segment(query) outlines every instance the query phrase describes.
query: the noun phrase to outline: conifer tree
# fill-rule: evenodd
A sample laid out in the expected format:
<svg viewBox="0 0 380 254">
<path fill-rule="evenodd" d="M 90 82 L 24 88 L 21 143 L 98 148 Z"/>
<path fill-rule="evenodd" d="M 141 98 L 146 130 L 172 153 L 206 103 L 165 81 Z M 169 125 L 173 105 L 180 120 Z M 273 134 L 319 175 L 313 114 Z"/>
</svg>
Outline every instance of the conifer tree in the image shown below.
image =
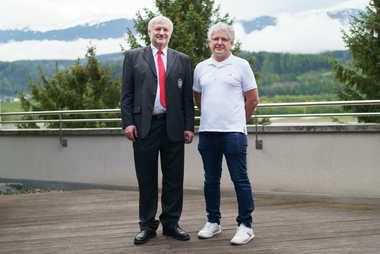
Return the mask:
<svg viewBox="0 0 380 254">
<path fill-rule="evenodd" d="M 103 69 L 95 57 L 96 47 L 89 47 L 86 55 L 87 63 L 83 66 L 78 58 L 74 66 L 59 71 L 57 62 L 54 76 L 44 74 L 39 67 L 39 78 L 34 82 L 29 74 L 28 87 L 24 90 L 17 93 L 21 101 L 22 110 L 29 111 L 83 110 L 88 109 L 115 109 L 119 107 L 121 84 L 120 76 L 113 81 L 111 79 L 113 65 Z M 63 126 L 67 128 L 113 127 L 114 126 L 122 126 L 117 122 L 102 123 L 100 119 L 99 122 L 90 122 L 64 123 Z M 77 115 L 63 115 L 64 119 L 108 118 L 121 117 L 113 114 Z M 29 120 L 40 118 L 47 120 L 54 119 L 58 119 L 58 115 L 43 115 L 39 116 L 27 116 L 22 119 Z M 17 125 L 20 128 L 39 128 L 36 124 L 22 123 Z M 47 127 L 52 128 L 57 128 L 59 123 L 46 123 Z M 32 95 L 32 100 L 27 100 L 24 93 Z"/>
<path fill-rule="evenodd" d="M 343 31 L 343 39 L 353 59 L 347 62 L 347 67 L 335 59 L 330 55 L 330 63 L 332 63 L 336 79 L 345 86 L 342 88 L 334 87 L 333 90 L 338 99 L 347 101 L 352 100 L 380 100 L 380 0 L 371 0 L 365 11 L 359 13 L 359 17 L 352 17 L 350 21 L 351 26 L 348 33 Z M 380 105 L 370 105 L 368 106 L 362 105 L 360 106 L 346 106 L 342 108 L 346 112 L 380 112 Z M 380 117 L 366 116 L 358 117 L 358 121 L 368 123 L 372 122 L 376 123 L 380 123 Z"/>
</svg>

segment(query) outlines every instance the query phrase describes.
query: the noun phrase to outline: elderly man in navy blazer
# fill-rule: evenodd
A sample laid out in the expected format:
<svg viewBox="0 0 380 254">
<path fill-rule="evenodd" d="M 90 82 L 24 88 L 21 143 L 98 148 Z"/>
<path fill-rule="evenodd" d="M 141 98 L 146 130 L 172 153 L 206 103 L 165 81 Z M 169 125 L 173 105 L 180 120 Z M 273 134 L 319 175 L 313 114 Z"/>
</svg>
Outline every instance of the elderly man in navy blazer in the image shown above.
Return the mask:
<svg viewBox="0 0 380 254">
<path fill-rule="evenodd" d="M 169 19 L 163 16 L 158 16 L 150 20 L 148 27 L 151 45 L 141 48 L 127 51 L 124 62 L 123 69 L 121 99 L 122 124 L 126 137 L 133 142 L 135 167 L 140 192 L 139 205 L 140 233 L 135 237 L 134 244 L 140 244 L 145 243 L 152 237 L 156 236 L 156 231 L 161 221 L 163 228 L 163 234 L 179 240 L 190 240 L 190 235 L 179 227 L 178 222 L 182 212 L 183 196 L 184 161 L 184 145 L 192 142 L 194 134 L 194 108 L 192 90 L 190 60 L 189 56 L 169 48 L 168 44 L 173 30 L 173 24 Z M 156 217 L 158 203 L 158 156 L 160 156 L 162 175 L 162 194 L 161 198 L 162 212 L 157 221 Z"/>
</svg>

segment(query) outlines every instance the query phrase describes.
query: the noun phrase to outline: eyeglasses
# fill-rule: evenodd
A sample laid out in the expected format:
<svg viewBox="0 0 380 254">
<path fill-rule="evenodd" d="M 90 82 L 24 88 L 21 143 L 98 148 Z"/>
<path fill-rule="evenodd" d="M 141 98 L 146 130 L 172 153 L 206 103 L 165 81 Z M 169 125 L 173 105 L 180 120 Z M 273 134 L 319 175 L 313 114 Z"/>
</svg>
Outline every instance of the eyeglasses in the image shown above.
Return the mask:
<svg viewBox="0 0 380 254">
<path fill-rule="evenodd" d="M 229 39 L 228 38 L 224 38 L 214 37 L 216 38 L 212 38 L 212 41 L 215 43 L 219 42 L 220 40 L 224 43 L 229 41 Z"/>
</svg>

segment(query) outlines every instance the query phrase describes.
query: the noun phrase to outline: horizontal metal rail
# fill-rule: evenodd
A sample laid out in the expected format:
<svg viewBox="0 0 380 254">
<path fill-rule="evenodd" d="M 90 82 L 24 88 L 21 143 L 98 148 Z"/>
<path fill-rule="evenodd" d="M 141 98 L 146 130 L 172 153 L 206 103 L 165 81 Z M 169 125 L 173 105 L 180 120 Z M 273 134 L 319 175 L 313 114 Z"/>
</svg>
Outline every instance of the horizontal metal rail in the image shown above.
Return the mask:
<svg viewBox="0 0 380 254">
<path fill-rule="evenodd" d="M 378 105 L 380 104 L 380 100 L 360 100 L 358 101 L 336 101 L 316 102 L 305 102 L 285 103 L 274 103 L 258 104 L 257 108 L 266 108 L 277 107 L 275 108 L 282 107 L 301 107 L 322 106 L 345 106 L 366 105 Z"/>
<path fill-rule="evenodd" d="M 64 123 L 71 122 L 120 122 L 123 120 L 120 118 L 113 118 L 105 119 L 99 118 L 97 119 L 66 119 L 58 120 L 60 119 L 54 120 L 55 119 L 49 120 L 25 120 L 7 121 L 3 121 L 0 123 L 7 123 L 5 124 L 16 123 L 58 123 L 60 122 Z"/>
<path fill-rule="evenodd" d="M 315 102 L 307 102 L 285 103 L 269 103 L 263 104 L 261 103 L 257 105 L 257 108 L 268 108 L 291 107 L 301 107 L 324 106 L 344 106 L 367 105 L 380 105 L 380 100 L 361 100 L 357 101 L 337 101 Z M 66 115 L 73 114 L 98 114 L 117 113 L 121 113 L 120 109 L 94 109 L 90 110 L 68 110 L 46 111 L 20 112 L 14 112 L 0 113 L 0 116 L 23 115 L 57 115 L 62 114 Z M 197 109 L 196 105 L 194 108 Z M 293 116 L 288 115 L 292 118 Z"/>
<path fill-rule="evenodd" d="M 69 114 L 96 114 L 115 113 L 121 113 L 120 109 L 94 109 L 92 110 L 67 110 L 47 111 L 42 111 L 22 112 L 14 112 L 0 113 L 0 116 L 21 115 L 50 115 Z"/>
<path fill-rule="evenodd" d="M 286 103 L 274 103 L 258 104 L 257 108 L 300 107 L 325 106 L 343 106 L 366 105 L 380 105 L 380 100 L 363 100 L 359 101 L 338 101 L 316 102 L 308 102 Z M 0 116 L 25 115 L 56 115 L 85 114 L 100 114 L 121 113 L 120 109 L 94 109 L 92 110 L 70 110 L 48 111 L 19 112 L 14 112 L 0 113 Z M 361 113 L 332 113 L 310 114 L 284 114 L 262 115 L 252 116 L 253 119 L 255 117 L 260 118 L 282 118 L 317 117 L 349 116 L 380 116 L 380 112 L 365 112 Z M 121 118 L 109 118 L 105 119 L 100 118 L 96 119 L 70 119 L 32 120 L 1 121 L 0 122 L 1 124 L 24 123 L 46 123 L 85 122 L 121 122 Z M 195 119 L 199 119 L 201 117 L 195 117 Z M 197 107 L 195 107 L 196 111 Z"/>
<path fill-rule="evenodd" d="M 380 112 L 369 112 L 367 113 L 326 113 L 306 114 L 292 114 L 272 115 L 257 115 L 257 118 L 282 118 L 287 117 L 291 118 L 292 117 L 296 118 L 305 117 L 324 117 L 343 116 L 380 116 Z"/>
</svg>

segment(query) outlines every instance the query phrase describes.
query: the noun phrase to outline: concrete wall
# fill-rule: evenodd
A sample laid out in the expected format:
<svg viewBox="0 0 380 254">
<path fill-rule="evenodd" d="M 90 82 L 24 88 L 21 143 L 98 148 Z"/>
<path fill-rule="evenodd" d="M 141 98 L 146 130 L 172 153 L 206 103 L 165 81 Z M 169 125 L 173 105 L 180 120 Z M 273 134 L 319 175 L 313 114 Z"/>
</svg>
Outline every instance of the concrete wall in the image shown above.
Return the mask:
<svg viewBox="0 0 380 254">
<path fill-rule="evenodd" d="M 263 149 L 255 149 L 255 127 L 249 127 L 248 142 L 248 168 L 253 190 L 256 194 L 279 195 L 334 196 L 360 198 L 380 199 L 380 125 L 373 124 L 339 125 L 291 126 L 258 126 L 258 139 L 263 141 Z M 0 130 L 0 181 L 29 180 L 45 182 L 83 183 L 113 186 L 138 186 L 134 170 L 132 143 L 126 139 L 120 129 L 94 129 L 92 130 L 64 130 L 64 139 L 68 139 L 68 147 L 61 147 L 58 130 L 29 131 L 25 130 Z M 185 146 L 185 188 L 199 190 L 203 189 L 203 169 L 201 158 L 197 150 L 198 137 L 196 133 L 193 143 Z M 224 163 L 222 182 L 222 189 L 233 191 L 233 187 L 225 164 Z"/>
</svg>

